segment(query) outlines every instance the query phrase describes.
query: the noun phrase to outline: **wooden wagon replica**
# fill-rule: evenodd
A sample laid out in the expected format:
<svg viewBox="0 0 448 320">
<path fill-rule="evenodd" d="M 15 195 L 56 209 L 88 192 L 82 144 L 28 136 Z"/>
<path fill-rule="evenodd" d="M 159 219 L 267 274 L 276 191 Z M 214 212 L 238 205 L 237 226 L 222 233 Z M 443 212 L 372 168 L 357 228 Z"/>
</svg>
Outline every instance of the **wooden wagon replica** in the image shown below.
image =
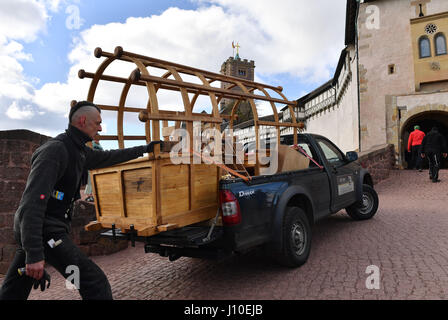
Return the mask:
<svg viewBox="0 0 448 320">
<path fill-rule="evenodd" d="M 277 131 L 277 144 L 280 145 L 280 127 L 304 128 L 302 123 L 297 123 L 293 108 L 297 103 L 286 99 L 281 88 L 215 73 L 125 51 L 117 46 L 113 53 L 104 52 L 101 48 L 95 48 L 94 55 L 98 58 L 105 58 L 93 74 L 80 69 L 78 77 L 92 79 L 88 93 L 87 100 L 97 104 L 102 110 L 115 111 L 117 116 L 117 135 L 100 135 L 99 140 L 117 140 L 119 148 L 124 148 L 125 140 L 145 140 L 147 144 L 152 141 L 161 140 L 161 133 L 169 131 L 169 122 L 174 123 L 174 128 L 180 128 L 183 123 L 193 145 L 193 121 L 219 130 L 224 120 L 229 120 L 229 128 L 233 128 L 237 110 L 242 101 L 248 101 L 252 111 L 255 129 L 256 146 L 259 146 L 259 126 L 273 126 Z M 105 228 L 118 228 L 123 233 L 136 232 L 138 236 L 149 236 L 162 232 L 209 220 L 216 216 L 218 207 L 218 193 L 219 181 L 223 173 L 222 167 L 205 163 L 200 163 L 174 164 L 170 159 L 170 153 L 162 150 L 156 144 L 154 152 L 138 159 L 110 167 L 90 171 L 96 210 L 96 220 L 85 226 L 86 230 L 97 230 Z M 108 105 L 100 104 L 95 101 L 95 94 L 100 80 L 123 84 L 118 105 Z M 162 90 L 178 91 L 183 104 L 183 111 L 159 110 L 158 95 Z M 135 113 L 144 124 L 146 134 L 138 136 L 124 135 L 124 112 Z M 131 107 L 126 104 L 128 94 L 131 86 L 141 86 L 146 88 L 148 96 L 145 106 Z M 127 78 L 104 74 L 106 70 L 114 61 L 120 60 L 137 66 Z M 267 101 L 271 104 L 275 121 L 259 121 L 255 100 Z M 192 112 L 197 99 L 203 94 L 210 98 L 212 110 L 210 114 Z M 275 103 L 280 103 L 288 106 L 293 121 L 286 123 L 280 123 Z M 218 106 L 220 101 L 225 98 L 234 100 L 234 104 L 230 115 L 221 115 Z M 250 165 L 245 161 L 244 168 L 251 167 L 252 175 L 260 175 L 260 163 L 257 152 L 255 164 Z M 163 76 L 156 76 L 149 73 L 149 68 L 163 69 Z M 197 77 L 200 83 L 187 82 L 182 78 L 186 75 Z M 211 85 L 215 82 L 225 83 L 230 85 L 225 89 Z M 171 140 L 168 133 L 162 134 L 164 141 Z M 280 98 L 272 97 L 267 90 L 275 92 Z M 190 158 L 194 156 L 192 152 L 181 156 Z M 236 162 L 234 166 L 226 164 L 229 168 L 238 169 Z M 298 139 L 294 134 L 294 144 Z M 231 90 L 237 86 L 240 90 Z M 256 90 L 263 94 L 255 94 Z"/>
</svg>

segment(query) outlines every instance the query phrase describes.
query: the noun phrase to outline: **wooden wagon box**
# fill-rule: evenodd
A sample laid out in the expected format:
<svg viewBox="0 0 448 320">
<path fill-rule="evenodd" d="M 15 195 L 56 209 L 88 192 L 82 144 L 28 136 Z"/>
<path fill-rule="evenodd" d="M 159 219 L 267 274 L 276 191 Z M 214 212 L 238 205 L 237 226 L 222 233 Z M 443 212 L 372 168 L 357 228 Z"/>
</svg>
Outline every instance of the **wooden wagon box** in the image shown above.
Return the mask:
<svg viewBox="0 0 448 320">
<path fill-rule="evenodd" d="M 97 220 L 86 226 L 87 231 L 102 228 L 111 228 L 113 224 L 124 232 L 129 231 L 132 224 L 139 236 L 148 236 L 173 229 L 211 219 L 216 216 L 218 204 L 218 194 L 219 170 L 216 166 L 205 164 L 173 164 L 167 154 L 162 154 L 157 159 L 144 157 L 114 166 L 106 168 L 94 170 L 90 172 L 95 201 Z"/>
<path fill-rule="evenodd" d="M 243 101 L 247 101 L 252 112 L 256 145 L 259 146 L 259 126 L 275 128 L 278 146 L 280 143 L 280 128 L 287 127 L 301 131 L 304 127 L 304 123 L 297 123 L 293 107 L 297 107 L 297 102 L 288 100 L 282 92 L 283 88 L 203 70 L 126 51 L 118 45 L 112 54 L 96 47 L 93 55 L 97 58 L 104 58 L 95 73 L 79 70 L 78 75 L 81 79 L 92 78 L 86 101 L 94 102 L 102 110 L 117 112 L 117 134 L 96 136 L 100 140 L 108 140 L 117 141 L 120 149 L 125 147 L 125 141 L 138 140 L 148 143 L 152 141 L 180 141 L 171 134 L 178 129 L 183 128 L 190 141 L 189 145 L 193 146 L 194 128 L 199 128 L 200 137 L 209 129 L 214 129 L 222 140 L 228 134 L 232 140 L 233 125 L 237 118 L 237 112 Z M 167 152 L 162 152 L 157 145 L 151 157 L 145 157 L 110 167 L 91 171 L 91 178 L 96 207 L 97 219 L 86 226 L 86 230 L 96 230 L 115 227 L 123 232 L 130 231 L 132 226 L 139 236 L 147 236 L 212 219 L 217 215 L 219 179 L 222 175 L 220 165 L 211 165 L 206 162 L 197 165 L 192 161 L 182 161 L 183 164 L 174 164 Z M 107 105 L 95 102 L 95 93 L 100 82 L 112 83 L 123 85 L 118 104 L 114 105 Z M 246 180 L 263 172 L 263 166 L 257 153 L 255 164 L 250 164 L 245 160 L 244 165 L 237 158 L 230 166 L 223 169 L 235 176 L 241 177 Z M 183 111 L 163 110 L 159 108 L 160 91 L 172 91 L 180 93 Z M 126 135 L 124 129 L 124 113 L 138 114 L 138 118 L 144 125 L 144 135 Z M 139 106 L 127 106 L 127 98 L 132 86 L 145 87 L 148 94 L 147 99 Z M 269 101 L 273 111 L 274 121 L 261 121 L 258 116 L 255 100 Z M 105 74 L 106 69 L 116 61 L 127 64 L 131 73 L 127 77 Z M 199 96 L 209 96 L 211 105 L 211 114 L 204 111 L 198 113 L 193 111 Z M 290 122 L 280 122 L 275 102 L 288 106 Z M 221 113 L 218 106 L 227 99 L 232 107 L 230 115 Z M 281 160 L 279 165 L 292 170 L 290 162 Z M 194 82 L 186 81 L 183 76 L 194 77 L 199 81 Z M 155 69 L 164 71 L 162 76 L 155 76 Z M 222 126 L 225 119 L 228 123 L 228 130 L 224 131 Z M 298 137 L 294 134 L 294 145 Z M 272 97 L 272 92 L 280 97 Z M 175 125 L 170 128 L 169 122 Z M 77 103 L 73 100 L 72 107 Z"/>
</svg>

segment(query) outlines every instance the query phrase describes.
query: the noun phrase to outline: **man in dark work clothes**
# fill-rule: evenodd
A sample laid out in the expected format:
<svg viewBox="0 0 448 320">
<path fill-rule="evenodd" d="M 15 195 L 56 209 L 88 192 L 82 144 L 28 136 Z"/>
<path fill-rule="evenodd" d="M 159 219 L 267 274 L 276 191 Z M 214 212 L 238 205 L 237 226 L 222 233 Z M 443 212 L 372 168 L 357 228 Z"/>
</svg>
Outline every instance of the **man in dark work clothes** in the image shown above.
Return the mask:
<svg viewBox="0 0 448 320">
<path fill-rule="evenodd" d="M 429 162 L 429 175 L 432 182 L 439 182 L 438 176 L 439 170 L 441 166 L 441 154 L 445 159 L 447 156 L 447 145 L 446 140 L 443 136 L 439 131 L 437 127 L 433 127 L 429 133 L 425 136 L 422 142 L 421 158 L 427 157 Z"/>
<path fill-rule="evenodd" d="M 27 183 L 14 219 L 14 233 L 18 246 L 15 257 L 9 268 L 0 291 L 0 300 L 24 300 L 28 298 L 32 287 L 41 286 L 41 290 L 45 290 L 45 281 L 50 279 L 43 267 L 47 261 L 66 278 L 71 275 L 73 266 L 79 270 L 79 293 L 83 299 L 112 299 L 111 287 L 104 272 L 75 245 L 69 236 L 73 202 L 80 198 L 79 192 L 82 174 L 87 170 L 105 167 L 140 157 L 147 152 L 153 152 L 154 145 L 162 141 L 154 141 L 147 145 L 119 150 L 101 151 L 89 149 L 85 144 L 93 139 L 101 129 L 101 110 L 93 103 L 82 101 L 71 108 L 69 116 L 69 127 L 65 132 L 50 140 L 36 150 L 32 156 L 30 172 Z M 20 275 L 17 269 L 25 267 L 26 274 Z"/>
</svg>

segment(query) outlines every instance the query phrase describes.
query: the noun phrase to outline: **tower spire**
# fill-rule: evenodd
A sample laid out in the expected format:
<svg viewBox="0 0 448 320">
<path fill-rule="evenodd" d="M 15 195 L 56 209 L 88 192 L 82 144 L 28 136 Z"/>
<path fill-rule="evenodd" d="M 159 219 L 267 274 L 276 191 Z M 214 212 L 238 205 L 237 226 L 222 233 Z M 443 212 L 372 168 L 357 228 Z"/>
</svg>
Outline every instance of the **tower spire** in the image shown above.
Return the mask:
<svg viewBox="0 0 448 320">
<path fill-rule="evenodd" d="M 237 43 L 235 46 L 234 41 L 232 41 L 233 54 L 235 58 L 235 59 L 239 59 L 239 50 L 240 46 L 238 42 Z M 237 51 L 236 55 L 234 55 L 234 51 L 235 47 Z"/>
</svg>

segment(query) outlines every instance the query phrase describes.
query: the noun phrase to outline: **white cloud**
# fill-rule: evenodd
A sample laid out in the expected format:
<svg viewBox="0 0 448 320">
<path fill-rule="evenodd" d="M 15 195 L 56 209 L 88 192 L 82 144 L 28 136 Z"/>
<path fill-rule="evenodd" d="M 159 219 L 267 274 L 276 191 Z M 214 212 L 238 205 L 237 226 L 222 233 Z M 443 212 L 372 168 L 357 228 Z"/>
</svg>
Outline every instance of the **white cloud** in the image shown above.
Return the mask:
<svg viewBox="0 0 448 320">
<path fill-rule="evenodd" d="M 273 114 L 273 112 L 272 107 L 270 103 L 266 101 L 259 101 L 256 105 L 258 117 L 261 117 Z M 276 105 L 276 109 L 279 110 L 279 109 Z"/>
<path fill-rule="evenodd" d="M 28 61 L 34 60 L 30 54 L 23 51 L 24 47 L 19 41 L 31 42 L 35 40 L 38 33 L 44 31 L 49 17 L 45 5 L 41 1 L 29 0 L 4 0 L 0 2 L 0 97 L 12 99 L 31 99 L 33 92 L 33 83 L 36 80 L 28 80 L 23 72 L 23 68 L 19 61 L 23 60 Z"/>
<path fill-rule="evenodd" d="M 72 78 L 66 83 L 46 83 L 39 89 L 34 91 L 33 102 L 37 104 L 41 109 L 52 112 L 67 117 L 69 110 L 71 101 L 76 100 L 80 101 L 86 99 L 80 95 L 85 94 L 88 90 L 88 82 L 82 82 L 78 79 Z"/>
<path fill-rule="evenodd" d="M 44 5 L 51 11 L 54 12 L 58 12 L 61 6 L 61 4 L 66 2 L 66 0 L 43 0 Z"/>
<path fill-rule="evenodd" d="M 32 85 L 28 83 L 23 75 L 23 68 L 19 62 L 12 57 L 5 55 L 0 55 L 0 74 L 2 75 L 0 78 L 0 97 L 6 97 L 12 99 L 31 99 L 33 89 Z"/>
<path fill-rule="evenodd" d="M 32 110 L 31 111 L 31 106 L 28 105 L 24 107 L 20 108 L 16 102 L 14 101 L 9 107 L 6 112 L 6 114 L 10 119 L 21 120 L 30 119 L 32 118 L 34 114 Z"/>
<path fill-rule="evenodd" d="M 202 4 L 218 4 L 225 8 L 227 14 L 238 16 L 238 21 L 248 21 L 257 28 L 258 32 L 263 36 L 261 41 L 257 38 L 251 38 L 251 34 L 244 30 L 244 25 L 239 28 L 239 32 L 236 36 L 242 47 L 240 51 L 243 55 L 255 60 L 257 67 L 256 71 L 263 74 L 282 73 L 290 73 L 295 76 L 313 81 L 328 80 L 331 76 L 329 69 L 332 69 L 337 62 L 338 56 L 344 45 L 344 31 L 345 1 L 324 0 L 310 1 L 284 0 L 280 1 L 260 0 L 256 1 L 246 0 L 197 0 Z"/>
<path fill-rule="evenodd" d="M 45 119 L 45 111 L 39 110 L 38 106 L 34 103 L 35 97 L 35 86 L 41 81 L 37 78 L 33 77 L 28 77 L 24 71 L 21 61 L 33 62 L 33 58 L 31 54 L 24 51 L 24 46 L 21 42 L 32 42 L 36 40 L 39 34 L 46 31 L 46 25 L 51 17 L 48 12 L 57 12 L 62 0 L 0 0 L 0 113 L 6 115 L 8 120 L 0 122 L 0 127 L 3 129 L 19 128 L 31 123 L 32 127 L 39 127 L 38 123 L 26 122 L 36 115 L 40 116 L 41 119 Z M 47 133 L 53 129 L 40 129 L 40 133 L 43 130 Z"/>
<path fill-rule="evenodd" d="M 22 60 L 31 61 L 33 60 L 31 54 L 24 53 L 23 50 L 23 45 L 18 42 L 12 40 L 7 43 L 0 43 L 0 56 L 11 56 L 18 60 Z"/>
<path fill-rule="evenodd" d="M 80 68 L 93 73 L 102 61 L 92 55 L 96 46 L 111 53 L 118 44 L 126 50 L 211 71 L 219 72 L 220 66 L 232 53 L 231 41 L 240 42 L 240 56 L 255 61 L 257 73 L 265 79 L 278 79 L 278 74 L 287 74 L 303 81 L 320 83 L 329 80 L 343 46 L 345 1 L 323 0 L 313 2 L 292 0 L 273 1 L 267 0 L 196 0 L 200 7 L 196 10 L 184 10 L 177 8 L 170 8 L 158 15 L 137 18 L 131 17 L 122 23 L 111 23 L 104 25 L 94 25 L 78 34 L 73 41 L 73 49 L 68 56 L 71 66 L 67 81 L 45 84 L 36 91 L 32 81 L 25 78 L 19 60 L 31 60 L 32 56 L 24 52 L 20 44 L 12 40 L 33 41 L 38 33 L 44 31 L 50 12 L 58 11 L 65 0 L 9 0 L 17 7 L 23 6 L 28 13 L 33 12 L 36 16 L 25 21 L 29 14 L 14 15 L 9 8 L 5 14 L 0 4 L 0 31 L 4 23 L 1 15 L 8 15 L 8 19 L 23 24 L 16 31 L 0 32 L 0 54 L 12 59 L 8 65 L 0 64 L 0 68 L 9 68 L 14 80 L 5 83 L 11 87 L 11 98 L 24 98 L 30 101 L 42 111 L 48 111 L 61 118 L 68 113 L 70 100 L 85 100 L 91 79 L 79 80 L 76 75 Z M 117 105 L 123 85 L 111 85 L 101 80 L 95 99 L 97 103 Z M 161 91 L 159 97 L 160 109 L 183 110 L 181 94 Z M 145 88 L 132 88 L 125 105 L 135 107 L 146 107 L 148 96 Z M 115 62 L 106 70 L 106 74 L 127 77 L 135 67 L 130 64 Z M 207 96 L 199 100 L 194 111 L 210 110 L 210 103 Z M 110 131 L 116 126 L 116 119 L 110 114 L 104 116 Z M 272 113 L 270 106 L 260 102 L 260 115 Z M 158 74 L 159 70 L 149 68 L 150 74 Z M 128 121 L 141 125 L 134 116 Z M 6 82 L 2 73 L 0 84 Z M 0 85 L 0 96 L 5 93 Z M 299 93 L 290 98 L 298 98 Z M 283 83 L 271 83 L 278 86 Z"/>
<path fill-rule="evenodd" d="M 4 0 L 0 2 L 0 38 L 18 39 L 27 41 L 27 42 L 35 40 L 38 33 L 45 29 L 48 16 L 47 11 L 44 4 L 38 1 L 32 0 Z"/>
</svg>

